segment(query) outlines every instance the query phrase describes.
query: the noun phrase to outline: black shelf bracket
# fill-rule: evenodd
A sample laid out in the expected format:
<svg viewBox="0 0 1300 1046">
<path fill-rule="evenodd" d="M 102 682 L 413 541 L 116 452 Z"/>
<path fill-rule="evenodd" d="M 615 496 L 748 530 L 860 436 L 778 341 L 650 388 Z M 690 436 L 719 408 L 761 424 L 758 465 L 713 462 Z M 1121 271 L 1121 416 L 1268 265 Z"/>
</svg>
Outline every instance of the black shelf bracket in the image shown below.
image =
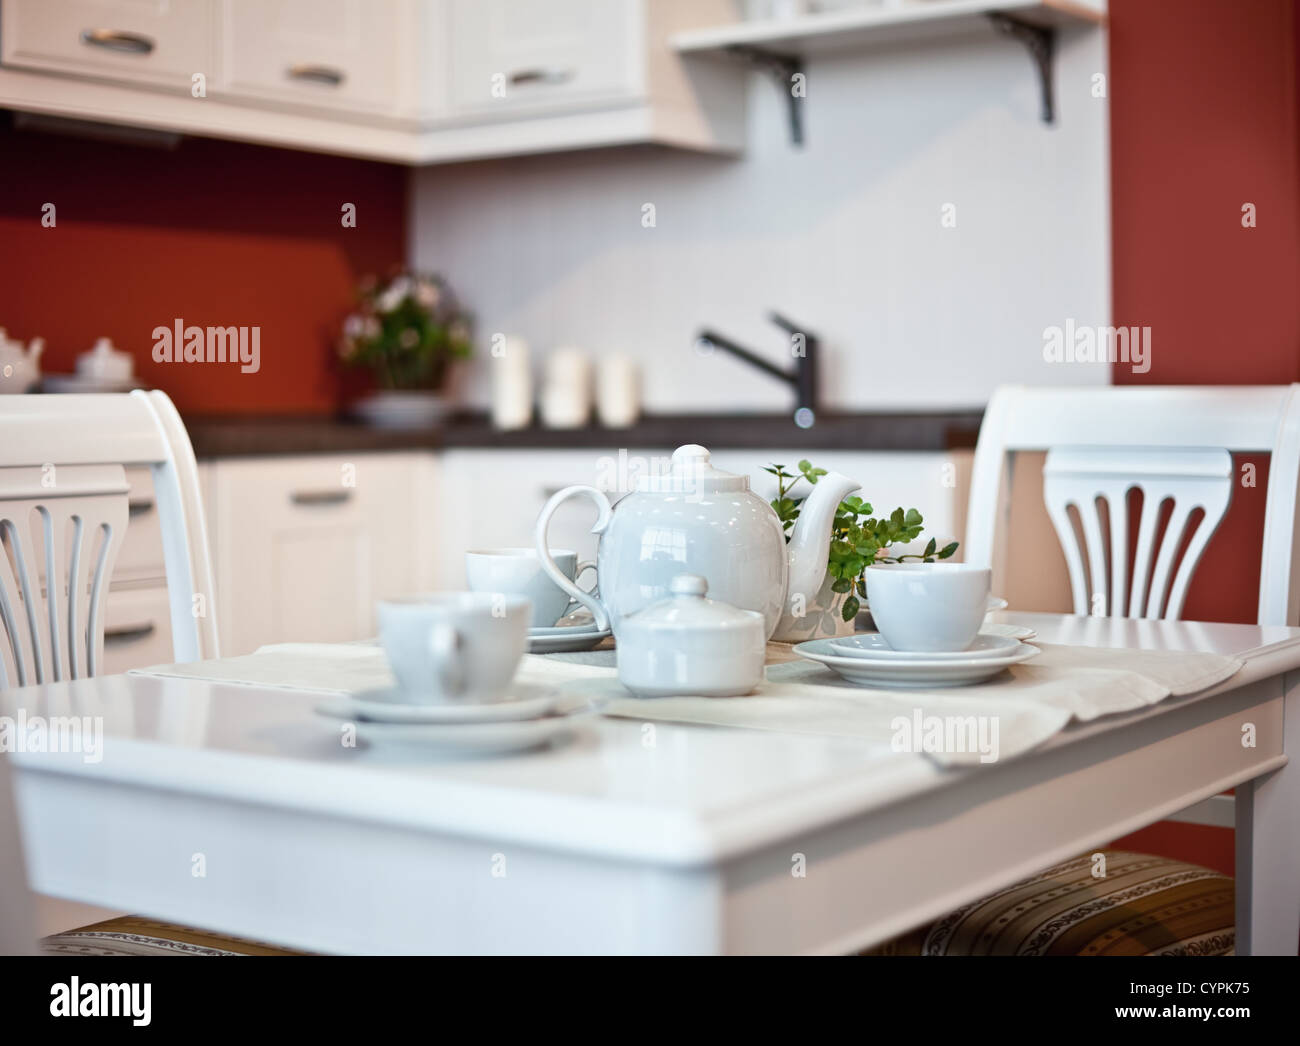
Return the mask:
<svg viewBox="0 0 1300 1046">
<path fill-rule="evenodd" d="M 803 72 L 803 64 L 799 58 L 746 45 L 731 45 L 726 48 L 726 53 L 743 61 L 753 69 L 771 76 L 776 82 L 780 91 L 785 95 L 788 106 L 790 139 L 793 146 L 802 146 L 804 142 L 803 121 L 803 94 L 795 91 L 794 78 Z"/>
<path fill-rule="evenodd" d="M 998 31 L 1018 41 L 1026 47 L 1039 75 L 1042 104 L 1042 121 L 1051 125 L 1055 118 L 1053 83 L 1052 73 L 1055 50 L 1056 30 L 1051 27 L 1041 26 L 998 12 L 986 12 L 987 16 Z"/>
</svg>

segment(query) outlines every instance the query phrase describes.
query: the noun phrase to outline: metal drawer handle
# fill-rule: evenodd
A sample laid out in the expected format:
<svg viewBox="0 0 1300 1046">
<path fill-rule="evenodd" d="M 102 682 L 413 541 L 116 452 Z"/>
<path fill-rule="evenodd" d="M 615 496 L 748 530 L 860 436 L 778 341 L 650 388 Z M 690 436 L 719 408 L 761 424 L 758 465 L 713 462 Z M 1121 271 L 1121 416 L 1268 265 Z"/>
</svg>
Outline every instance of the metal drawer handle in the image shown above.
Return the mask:
<svg viewBox="0 0 1300 1046">
<path fill-rule="evenodd" d="M 145 514 L 153 510 L 154 504 L 153 499 L 142 499 L 128 502 L 128 515 L 132 518 Z"/>
<path fill-rule="evenodd" d="M 346 489 L 336 490 L 302 491 L 295 491 L 290 494 L 290 501 L 296 505 L 315 506 L 341 504 L 349 501 L 353 491 Z"/>
<path fill-rule="evenodd" d="M 563 68 L 543 67 L 515 71 L 509 75 L 509 84 L 516 86 L 523 86 L 535 84 L 552 85 L 564 84 L 572 80 L 575 75 L 575 71 L 572 67 Z"/>
<path fill-rule="evenodd" d="M 341 85 L 345 79 L 344 71 L 328 66 L 306 63 L 291 65 L 285 72 L 288 77 L 295 80 L 336 87 Z"/>
<path fill-rule="evenodd" d="M 104 641 L 108 643 L 127 643 L 148 637 L 156 631 L 156 626 L 152 621 L 143 625 L 129 626 L 112 629 L 105 628 Z"/>
<path fill-rule="evenodd" d="M 121 53 L 147 55 L 155 49 L 155 42 L 147 36 L 125 31 L 100 28 L 83 30 L 80 35 L 80 39 L 83 44 Z"/>
</svg>

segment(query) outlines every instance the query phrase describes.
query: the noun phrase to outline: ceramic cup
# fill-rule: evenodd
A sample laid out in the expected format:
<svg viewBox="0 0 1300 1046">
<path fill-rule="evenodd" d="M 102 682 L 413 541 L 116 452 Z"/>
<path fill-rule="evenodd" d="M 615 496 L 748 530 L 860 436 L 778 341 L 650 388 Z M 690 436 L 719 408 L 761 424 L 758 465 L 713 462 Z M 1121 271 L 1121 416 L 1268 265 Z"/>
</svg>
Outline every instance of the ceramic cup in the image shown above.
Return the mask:
<svg viewBox="0 0 1300 1046">
<path fill-rule="evenodd" d="M 379 602 L 378 611 L 380 639 L 403 696 L 414 703 L 489 703 L 509 697 L 508 686 L 525 649 L 532 605 L 523 595 L 450 592 Z"/>
<path fill-rule="evenodd" d="M 900 651 L 954 651 L 966 649 L 973 641 L 983 622 L 988 606 L 991 570 L 967 564 L 935 563 L 880 564 L 868 568 L 865 576 L 868 601 L 877 628 L 891 648 Z"/>
<path fill-rule="evenodd" d="M 474 592 L 524 595 L 533 603 L 531 627 L 550 627 L 573 610 L 575 601 L 545 573 L 535 548 L 509 547 L 472 550 L 465 554 L 466 575 L 469 588 Z M 574 551 L 551 549 L 550 554 L 563 575 L 572 583 L 586 569 L 595 569 L 595 563 L 579 562 Z"/>
</svg>

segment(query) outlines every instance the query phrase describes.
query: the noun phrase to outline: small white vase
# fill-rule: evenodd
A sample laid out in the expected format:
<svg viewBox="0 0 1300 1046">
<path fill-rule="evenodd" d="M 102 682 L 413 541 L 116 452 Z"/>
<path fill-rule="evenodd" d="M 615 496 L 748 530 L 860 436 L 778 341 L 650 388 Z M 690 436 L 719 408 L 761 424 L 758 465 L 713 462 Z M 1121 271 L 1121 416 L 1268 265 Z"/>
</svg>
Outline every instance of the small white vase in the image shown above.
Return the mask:
<svg viewBox="0 0 1300 1046">
<path fill-rule="evenodd" d="M 849 593 L 836 593 L 831 589 L 835 579 L 828 574 L 813 601 L 808 605 L 801 608 L 786 606 L 772 638 L 773 641 L 795 643 L 824 638 L 838 638 L 852 635 L 855 629 L 854 619 L 846 621 L 842 619 L 842 606 Z M 801 609 L 802 613 L 794 612 Z"/>
</svg>

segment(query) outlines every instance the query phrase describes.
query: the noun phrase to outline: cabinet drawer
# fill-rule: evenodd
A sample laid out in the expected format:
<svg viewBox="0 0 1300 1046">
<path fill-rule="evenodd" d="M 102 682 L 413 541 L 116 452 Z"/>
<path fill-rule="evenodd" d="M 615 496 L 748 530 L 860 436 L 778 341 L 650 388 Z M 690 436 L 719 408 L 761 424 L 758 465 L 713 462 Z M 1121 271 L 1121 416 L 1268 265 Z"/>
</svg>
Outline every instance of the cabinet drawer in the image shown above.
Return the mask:
<svg viewBox="0 0 1300 1046">
<path fill-rule="evenodd" d="M 399 90 L 398 50 L 403 20 L 396 0 L 221 0 L 225 88 L 234 95 L 331 109 L 389 113 L 397 109 Z"/>
<path fill-rule="evenodd" d="M 217 602 L 222 648 L 227 655 L 245 654 L 265 643 L 289 641 L 340 642 L 374 635 L 374 603 L 379 599 L 408 594 L 422 587 L 427 573 L 421 566 L 427 556 L 422 550 L 419 517 L 423 478 L 416 455 L 383 454 L 347 457 L 276 458 L 253 461 L 218 461 L 212 467 L 213 516 L 216 550 Z"/>
<path fill-rule="evenodd" d="M 168 597 L 165 585 L 134 589 L 114 589 L 106 595 L 103 665 L 100 674 L 120 674 L 131 669 L 172 662 L 174 658 Z"/>
<path fill-rule="evenodd" d="M 212 44 L 215 21 L 212 0 L 5 0 L 0 11 L 0 33 L 3 39 L 0 55 L 5 64 L 93 77 L 189 89 L 195 72 L 211 75 L 214 55 Z"/>
<path fill-rule="evenodd" d="M 642 53 L 638 45 L 640 6 L 635 0 L 552 0 L 546 4 L 528 0 L 452 0 L 450 26 L 452 78 L 450 99 L 455 110 L 483 115 L 570 109 L 597 102 L 629 100 L 641 91 L 644 79 Z"/>
</svg>

